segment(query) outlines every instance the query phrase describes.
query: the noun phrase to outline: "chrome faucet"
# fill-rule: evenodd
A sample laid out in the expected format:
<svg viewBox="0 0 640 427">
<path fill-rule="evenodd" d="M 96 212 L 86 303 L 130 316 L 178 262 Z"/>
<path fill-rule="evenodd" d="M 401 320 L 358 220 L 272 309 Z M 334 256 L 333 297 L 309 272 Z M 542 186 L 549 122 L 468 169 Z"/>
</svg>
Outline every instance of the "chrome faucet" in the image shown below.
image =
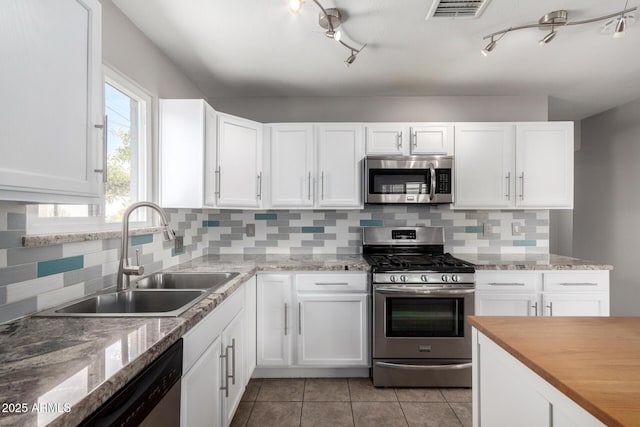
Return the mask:
<svg viewBox="0 0 640 427">
<path fill-rule="evenodd" d="M 125 290 L 130 287 L 130 275 L 142 275 L 144 272 L 144 267 L 140 265 L 128 265 L 129 217 L 133 211 L 141 207 L 148 207 L 156 211 L 161 218 L 163 228 L 164 226 L 163 235 L 165 240 L 175 240 L 175 233 L 169 226 L 168 220 L 165 211 L 158 205 L 154 203 L 146 201 L 142 201 L 134 203 L 127 208 L 124 213 L 122 222 L 123 226 L 122 231 L 122 238 L 120 255 L 120 259 L 117 278 L 117 291 Z M 139 258 L 136 256 L 136 263 L 139 264 Z"/>
</svg>

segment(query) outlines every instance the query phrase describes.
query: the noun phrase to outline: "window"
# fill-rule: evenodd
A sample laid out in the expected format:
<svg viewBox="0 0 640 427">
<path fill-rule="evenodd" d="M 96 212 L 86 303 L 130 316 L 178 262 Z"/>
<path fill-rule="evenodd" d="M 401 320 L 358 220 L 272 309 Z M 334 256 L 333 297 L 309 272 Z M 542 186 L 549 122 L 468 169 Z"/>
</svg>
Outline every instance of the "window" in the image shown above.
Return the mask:
<svg viewBox="0 0 640 427">
<path fill-rule="evenodd" d="M 131 203 L 142 200 L 148 200 L 150 196 L 151 168 L 151 96 L 135 83 L 109 67 L 104 67 L 104 100 L 107 163 L 107 180 L 104 186 L 100 203 L 96 205 L 75 205 L 53 204 L 30 205 L 27 209 L 28 215 L 27 230 L 29 234 L 47 233 L 65 231 L 87 231 L 91 230 L 119 228 L 124 211 Z M 147 220 L 145 210 L 137 210 L 132 215 L 131 221 L 146 225 Z"/>
</svg>

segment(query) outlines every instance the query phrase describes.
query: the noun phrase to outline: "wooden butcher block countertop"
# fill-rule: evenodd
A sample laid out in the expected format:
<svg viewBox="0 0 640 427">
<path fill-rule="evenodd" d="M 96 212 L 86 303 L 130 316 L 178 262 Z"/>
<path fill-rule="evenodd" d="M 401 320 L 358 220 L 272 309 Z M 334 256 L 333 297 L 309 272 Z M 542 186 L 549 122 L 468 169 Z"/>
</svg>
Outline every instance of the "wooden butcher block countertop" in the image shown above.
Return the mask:
<svg viewBox="0 0 640 427">
<path fill-rule="evenodd" d="M 469 316 L 469 322 L 477 329 L 590 413 L 608 426 L 640 426 L 640 317 L 509 317 Z"/>
</svg>

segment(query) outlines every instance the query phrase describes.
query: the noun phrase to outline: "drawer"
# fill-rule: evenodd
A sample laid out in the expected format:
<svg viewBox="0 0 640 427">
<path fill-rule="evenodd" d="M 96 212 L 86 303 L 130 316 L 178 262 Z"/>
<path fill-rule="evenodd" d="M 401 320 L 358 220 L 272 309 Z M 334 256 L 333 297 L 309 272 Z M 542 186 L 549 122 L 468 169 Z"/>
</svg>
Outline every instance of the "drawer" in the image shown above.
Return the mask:
<svg viewBox="0 0 640 427">
<path fill-rule="evenodd" d="M 543 291 L 586 291 L 593 292 L 609 290 L 609 271 L 561 271 L 546 273 L 543 276 Z"/>
<path fill-rule="evenodd" d="M 327 273 L 319 274 L 315 273 L 311 274 L 300 273 L 295 275 L 295 285 L 297 291 L 310 292 L 368 292 L 368 274 L 360 272 L 358 273 Z"/>
<path fill-rule="evenodd" d="M 539 282 L 541 277 L 541 273 L 531 272 L 510 272 L 512 271 L 501 272 L 491 271 L 493 272 L 476 271 L 476 289 L 484 291 L 537 291 L 539 288 Z"/>
</svg>

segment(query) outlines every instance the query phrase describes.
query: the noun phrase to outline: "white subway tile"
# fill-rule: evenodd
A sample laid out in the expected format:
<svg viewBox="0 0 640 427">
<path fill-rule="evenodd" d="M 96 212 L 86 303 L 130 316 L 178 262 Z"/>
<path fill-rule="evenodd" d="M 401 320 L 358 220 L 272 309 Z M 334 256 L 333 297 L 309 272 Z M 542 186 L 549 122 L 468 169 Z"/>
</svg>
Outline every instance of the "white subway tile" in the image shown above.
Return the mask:
<svg viewBox="0 0 640 427">
<path fill-rule="evenodd" d="M 63 273 L 53 275 L 7 285 L 7 304 L 25 299 L 63 287 Z"/>
<path fill-rule="evenodd" d="M 37 309 L 42 310 L 62 304 L 84 296 L 84 282 L 65 287 L 45 293 L 41 294 L 37 296 Z"/>
</svg>

